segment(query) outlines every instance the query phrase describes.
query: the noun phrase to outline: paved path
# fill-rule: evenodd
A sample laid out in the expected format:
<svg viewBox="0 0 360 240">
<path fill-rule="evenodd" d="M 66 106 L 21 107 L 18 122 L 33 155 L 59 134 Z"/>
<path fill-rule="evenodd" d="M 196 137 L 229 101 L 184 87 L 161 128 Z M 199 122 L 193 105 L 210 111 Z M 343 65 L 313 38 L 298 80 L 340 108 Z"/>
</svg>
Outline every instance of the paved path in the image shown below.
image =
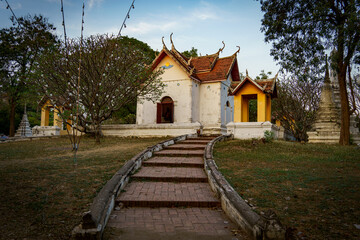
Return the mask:
<svg viewBox="0 0 360 240">
<path fill-rule="evenodd" d="M 206 137 L 189 139 L 170 146 L 163 150 L 155 153 L 153 158 L 149 159 L 143 163 L 143 167 L 131 177 L 131 181 L 116 200 L 116 205 L 121 206 L 116 208 L 111 215 L 104 234 L 104 239 L 120 239 L 124 240 L 137 239 L 151 240 L 160 239 L 196 240 L 209 239 L 214 239 L 234 240 L 247 239 L 245 234 L 238 231 L 237 227 L 229 220 L 223 212 L 219 201 L 211 190 L 205 173 L 203 169 L 203 157 L 205 146 L 212 138 Z"/>
</svg>

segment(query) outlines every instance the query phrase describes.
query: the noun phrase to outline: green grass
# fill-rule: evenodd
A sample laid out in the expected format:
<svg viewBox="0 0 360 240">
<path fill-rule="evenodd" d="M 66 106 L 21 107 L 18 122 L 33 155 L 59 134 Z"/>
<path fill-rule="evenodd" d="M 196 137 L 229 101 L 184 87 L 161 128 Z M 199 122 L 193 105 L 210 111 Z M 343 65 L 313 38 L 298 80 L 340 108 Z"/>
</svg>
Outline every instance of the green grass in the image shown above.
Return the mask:
<svg viewBox="0 0 360 240">
<path fill-rule="evenodd" d="M 360 149 L 354 146 L 346 146 L 311 144 L 305 144 L 277 141 L 265 144 L 261 143 L 254 144 L 250 141 L 233 140 L 226 142 L 217 143 L 214 152 L 215 160 L 220 170 L 241 196 L 255 206 L 255 210 L 259 213 L 264 212 L 268 209 L 273 209 L 279 216 L 284 225 L 294 228 L 303 233 L 310 239 L 360 239 L 360 230 L 356 229 L 354 224 L 360 224 Z"/>
<path fill-rule="evenodd" d="M 83 138 L 79 149 L 77 158 L 78 164 L 74 165 L 70 142 L 66 137 L 65 138 L 51 139 L 0 144 L 0 233 L 0 239 L 68 239 L 72 229 L 80 223 L 83 212 L 88 211 L 93 199 L 102 187 L 125 162 L 147 147 L 164 140 L 164 138 L 139 139 L 135 138 L 103 138 L 101 144 L 97 145 L 92 138 Z"/>
</svg>

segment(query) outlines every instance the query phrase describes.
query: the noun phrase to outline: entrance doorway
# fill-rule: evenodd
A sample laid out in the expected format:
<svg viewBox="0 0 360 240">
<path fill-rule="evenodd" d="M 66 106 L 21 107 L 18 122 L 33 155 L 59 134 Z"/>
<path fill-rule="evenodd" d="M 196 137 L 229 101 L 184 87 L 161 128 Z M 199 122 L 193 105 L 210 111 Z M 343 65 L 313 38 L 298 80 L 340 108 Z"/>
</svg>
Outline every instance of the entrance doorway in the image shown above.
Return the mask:
<svg viewBox="0 0 360 240">
<path fill-rule="evenodd" d="M 257 104 L 258 100 L 257 98 L 257 94 L 250 94 L 248 95 L 244 95 L 242 96 L 241 111 L 241 122 L 257 122 L 257 117 L 258 119 L 257 112 L 257 108 L 258 108 Z"/>
<path fill-rule="evenodd" d="M 174 121 L 174 104 L 172 98 L 167 96 L 162 99 L 160 103 L 157 103 L 157 123 L 173 123 Z"/>
</svg>

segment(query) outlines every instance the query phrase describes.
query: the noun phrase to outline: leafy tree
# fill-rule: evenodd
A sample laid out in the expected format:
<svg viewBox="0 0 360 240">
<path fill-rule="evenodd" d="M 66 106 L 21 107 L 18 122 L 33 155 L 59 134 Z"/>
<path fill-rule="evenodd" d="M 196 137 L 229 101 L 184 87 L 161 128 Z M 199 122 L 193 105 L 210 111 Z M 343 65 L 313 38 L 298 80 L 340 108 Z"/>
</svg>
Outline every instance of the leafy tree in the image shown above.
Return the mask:
<svg viewBox="0 0 360 240">
<path fill-rule="evenodd" d="M 15 122 L 16 108 L 19 103 L 36 95 L 33 91 L 34 89 L 31 79 L 35 65 L 42 53 L 56 42 L 56 36 L 52 33 L 55 29 L 52 24 L 48 23 L 47 19 L 40 15 L 29 16 L 18 18 L 19 19 L 11 18 L 13 26 L 9 28 L 0 29 L 0 93 L 5 95 L 9 105 L 9 135 L 14 137 L 15 129 Z"/>
<path fill-rule="evenodd" d="M 106 121 L 106 124 L 112 124 L 119 123 L 124 124 L 135 123 L 136 121 L 136 101 L 134 101 L 124 106 L 119 110 L 113 113 L 111 119 L 108 121 Z M 121 41 L 124 43 L 130 44 L 135 49 L 137 49 L 147 56 L 146 58 L 147 60 L 147 64 L 149 64 L 155 59 L 156 55 L 154 50 L 147 44 L 141 41 L 134 38 L 130 38 L 126 36 L 122 36 Z"/>
<path fill-rule="evenodd" d="M 350 144 L 350 134 L 349 130 L 351 109 L 350 111 L 346 80 L 346 73 L 349 71 L 351 62 L 358 63 L 360 52 L 360 4 L 359 0 L 320 0 L 316 1 L 294 0 L 260 0 L 264 14 L 261 30 L 265 33 L 265 42 L 272 42 L 272 46 L 271 55 L 280 63 L 283 68 L 297 76 L 297 79 L 302 80 L 300 77 L 308 78 L 307 74 L 315 75 L 321 72 L 324 64 L 325 51 L 335 50 L 332 59 L 333 64 L 332 68 L 337 72 L 340 90 L 341 104 L 341 129 L 340 144 L 345 145 Z"/>
<path fill-rule="evenodd" d="M 272 74 L 271 70 L 270 72 L 269 70 L 266 74 L 264 70 L 261 70 L 260 74 L 257 76 L 256 75 L 256 79 L 267 79 L 270 77 L 268 76 Z"/>
<path fill-rule="evenodd" d="M 191 50 L 187 50 L 181 53 L 184 55 L 184 56 L 189 58 L 192 57 L 198 57 L 198 49 L 196 49 L 193 47 L 192 46 Z"/>
<path fill-rule="evenodd" d="M 125 44 L 131 45 L 133 49 L 138 49 L 136 50 L 141 52 L 147 57 L 144 59 L 146 62 L 146 64 L 150 64 L 154 60 L 156 56 L 155 52 L 148 44 L 134 38 L 124 36 L 118 41 L 120 41 Z"/>
<path fill-rule="evenodd" d="M 285 77 L 285 76 L 277 82 L 277 87 L 278 97 L 273 100 L 272 111 L 274 116 L 279 120 L 286 131 L 291 133 L 298 141 L 307 141 L 308 139 L 307 132 L 311 130 L 312 126 L 316 119 L 316 112 L 320 98 L 321 85 L 320 81 L 313 82 L 309 81 L 300 81 L 294 76 Z"/>
<path fill-rule="evenodd" d="M 82 132 L 95 132 L 96 142 L 100 143 L 101 127 L 101 123 L 110 118 L 113 113 L 133 102 L 140 96 L 144 97 L 147 100 L 156 100 L 161 94 L 163 89 L 163 85 L 160 80 L 161 70 L 157 71 L 153 71 L 149 68 L 152 58 L 141 50 L 128 41 L 122 41 L 122 38 L 116 38 L 105 35 L 98 35 L 89 37 L 82 42 L 79 40 L 71 40 L 68 44 L 68 49 L 63 44 L 57 48 L 50 49 L 43 57 L 37 66 L 38 79 L 38 83 L 44 95 L 49 99 L 65 121 L 70 118 L 73 127 Z M 80 54 L 82 59 L 79 65 Z"/>
</svg>

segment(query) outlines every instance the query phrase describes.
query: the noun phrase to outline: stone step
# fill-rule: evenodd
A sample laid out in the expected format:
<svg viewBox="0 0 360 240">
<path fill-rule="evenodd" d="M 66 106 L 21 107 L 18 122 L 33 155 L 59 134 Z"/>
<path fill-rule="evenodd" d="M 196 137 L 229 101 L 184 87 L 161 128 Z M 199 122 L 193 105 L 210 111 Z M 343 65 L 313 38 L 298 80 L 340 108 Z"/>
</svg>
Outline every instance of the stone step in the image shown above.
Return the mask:
<svg viewBox="0 0 360 240">
<path fill-rule="evenodd" d="M 145 181 L 152 181 L 173 182 L 208 182 L 207 176 L 202 168 L 188 168 L 176 167 L 178 168 L 170 167 L 142 167 L 139 172 L 131 176 L 131 179 L 138 181 L 140 180 Z"/>
<path fill-rule="evenodd" d="M 210 140 L 206 140 L 205 138 L 205 140 L 201 140 L 200 138 L 200 140 L 192 139 L 188 139 L 183 141 L 181 141 L 177 143 L 184 144 L 205 144 L 205 145 L 210 142 Z"/>
<path fill-rule="evenodd" d="M 186 139 L 189 140 L 206 140 L 210 141 L 215 138 L 217 137 L 210 136 L 208 137 L 190 137 Z"/>
<path fill-rule="evenodd" d="M 220 207 L 221 205 L 219 201 L 211 190 L 208 183 L 182 183 L 160 182 L 130 182 L 116 200 L 117 204 L 121 203 L 126 207 Z"/>
<path fill-rule="evenodd" d="M 159 166 L 178 167 L 194 167 L 203 168 L 204 166 L 203 158 L 201 157 L 193 157 L 189 158 L 183 157 L 153 157 L 143 162 L 143 166 Z"/>
<path fill-rule="evenodd" d="M 178 144 L 171 145 L 165 148 L 165 149 L 188 150 L 204 150 L 206 146 L 206 144 L 188 144 L 176 143 Z"/>
<path fill-rule="evenodd" d="M 161 151 L 155 152 L 154 153 L 155 156 L 160 156 L 177 157 L 202 157 L 204 154 L 204 150 L 182 150 L 170 149 L 166 149 Z"/>
<path fill-rule="evenodd" d="M 236 238 L 231 230 L 239 228 L 235 224 L 231 222 L 220 208 L 143 208 L 123 208 L 112 212 L 109 219 L 108 226 L 104 233 L 104 239 L 119 239 L 124 240 L 147 239 L 166 239 L 209 240 L 247 239 L 245 233 L 237 231 Z"/>
</svg>

